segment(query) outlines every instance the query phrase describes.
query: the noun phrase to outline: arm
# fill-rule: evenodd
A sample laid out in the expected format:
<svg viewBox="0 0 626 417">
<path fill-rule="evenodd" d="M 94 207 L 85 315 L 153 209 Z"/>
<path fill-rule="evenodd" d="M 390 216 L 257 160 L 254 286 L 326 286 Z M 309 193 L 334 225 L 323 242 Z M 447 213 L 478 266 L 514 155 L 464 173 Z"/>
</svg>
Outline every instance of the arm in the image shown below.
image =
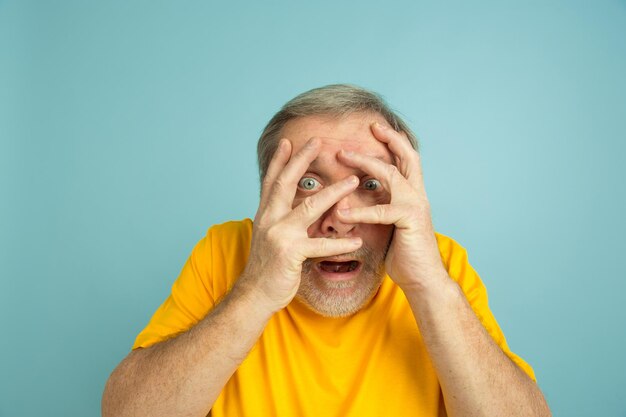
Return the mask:
<svg viewBox="0 0 626 417">
<path fill-rule="evenodd" d="M 255 292 L 241 286 L 235 286 L 231 292 L 199 323 L 188 331 L 176 337 L 144 349 L 138 349 L 130 353 L 114 371 L 106 384 L 102 402 L 102 416 L 206 416 L 226 382 L 245 358 L 263 330 L 272 313 L 262 307 Z"/>
<path fill-rule="evenodd" d="M 484 328 L 471 308 L 459 286 L 442 271 L 440 283 L 414 291 L 405 290 L 408 299 L 441 384 L 447 411 L 450 416 L 549 416 L 550 412 L 540 391 L 534 381 L 506 356 Z"/>
<path fill-rule="evenodd" d="M 245 358 L 261 334 L 271 316 L 290 302 L 299 288 L 303 260 L 308 258 L 333 256 L 358 249 L 362 243 L 360 238 L 316 239 L 308 237 L 306 228 L 340 199 L 354 191 L 359 181 L 353 176 L 303 200 L 297 207 L 292 208 L 297 183 L 319 151 L 319 140 L 313 140 L 292 157 L 290 141 L 283 140 L 273 158 L 263 183 L 260 206 L 254 222 L 250 255 L 247 265 L 231 291 L 209 314 L 190 330 L 166 341 L 148 348 L 134 351 L 116 368 L 106 385 L 102 401 L 102 413 L 104 417 L 145 416 L 206 416 L 228 380 Z"/>
<path fill-rule="evenodd" d="M 371 128 L 375 137 L 386 144 L 395 157 L 395 166 L 364 155 L 343 152 L 339 155 L 345 163 L 361 169 L 377 178 L 391 194 L 391 203 L 365 208 L 353 208 L 339 213 L 346 222 L 391 224 L 395 226 L 394 235 L 386 259 L 386 270 L 406 295 L 439 379 L 447 411 L 451 417 L 470 416 L 514 416 L 518 417 L 549 416 L 550 412 L 540 391 L 534 382 L 507 357 L 488 334 L 472 310 L 459 286 L 448 275 L 442 263 L 432 224 L 429 205 L 424 188 L 419 154 L 412 148 L 406 137 L 390 128 L 375 123 Z"/>
</svg>

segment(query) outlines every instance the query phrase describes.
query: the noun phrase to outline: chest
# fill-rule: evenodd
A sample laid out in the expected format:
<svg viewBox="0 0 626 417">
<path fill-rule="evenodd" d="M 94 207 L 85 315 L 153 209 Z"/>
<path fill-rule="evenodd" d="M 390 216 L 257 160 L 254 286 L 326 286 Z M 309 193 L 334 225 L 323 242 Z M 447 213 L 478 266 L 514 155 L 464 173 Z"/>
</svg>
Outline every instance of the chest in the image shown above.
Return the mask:
<svg viewBox="0 0 626 417">
<path fill-rule="evenodd" d="M 439 384 L 408 305 L 392 303 L 383 308 L 367 310 L 364 315 L 345 320 L 317 320 L 299 315 L 297 311 L 286 310 L 276 315 L 269 323 L 260 339 L 244 362 L 228 382 L 212 411 L 213 416 L 225 415 L 328 416 L 361 416 L 404 415 L 437 416 L 442 407 Z"/>
</svg>

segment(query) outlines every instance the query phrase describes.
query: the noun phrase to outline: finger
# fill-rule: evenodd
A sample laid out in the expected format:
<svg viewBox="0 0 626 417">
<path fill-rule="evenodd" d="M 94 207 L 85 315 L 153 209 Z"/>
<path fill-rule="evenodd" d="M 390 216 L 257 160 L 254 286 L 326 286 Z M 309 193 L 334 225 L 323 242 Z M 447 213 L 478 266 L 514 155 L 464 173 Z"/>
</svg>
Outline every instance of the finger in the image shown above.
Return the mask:
<svg viewBox="0 0 626 417">
<path fill-rule="evenodd" d="M 278 176 L 290 159 L 292 149 L 292 145 L 290 141 L 283 138 L 280 141 L 267 169 L 265 176 L 262 181 L 262 185 L 260 202 L 260 206 L 263 207 L 267 204 L 271 189 Z"/>
<path fill-rule="evenodd" d="M 415 150 L 406 136 L 390 127 L 374 121 L 371 126 L 372 132 L 377 139 L 387 144 L 393 153 L 399 156 L 410 154 L 416 152 Z"/>
<path fill-rule="evenodd" d="M 347 223 L 383 224 L 388 225 L 393 224 L 400 228 L 408 226 L 404 220 L 405 217 L 402 210 L 397 206 L 389 204 L 384 204 L 367 207 L 353 208 L 336 210 L 340 220 Z"/>
<path fill-rule="evenodd" d="M 421 162 L 419 154 L 412 146 L 408 138 L 404 132 L 398 132 L 388 126 L 376 122 L 371 125 L 371 129 L 374 137 L 388 146 L 391 151 L 398 159 L 397 165 L 403 175 L 407 178 L 411 180 L 415 177 L 422 178 Z"/>
<path fill-rule="evenodd" d="M 341 181 L 321 190 L 321 191 L 306 198 L 294 209 L 290 215 L 294 220 L 301 224 L 304 223 L 307 227 L 312 224 L 341 199 L 353 192 L 359 184 L 359 180 L 356 176 L 352 175 Z"/>
<path fill-rule="evenodd" d="M 351 238 L 340 238 L 336 239 L 326 238 L 309 238 L 303 241 L 301 245 L 299 245 L 303 254 L 308 258 L 319 258 L 339 255 L 352 252 L 358 249 L 362 246 L 362 239 L 358 237 L 353 237 Z"/>
<path fill-rule="evenodd" d="M 317 156 L 320 150 L 320 140 L 316 138 L 312 138 L 294 155 L 292 155 L 289 161 L 284 167 L 274 182 L 270 194 L 268 202 L 269 205 L 277 204 L 282 210 L 291 210 L 297 187 L 298 182 L 307 170 L 311 163 Z"/>
<path fill-rule="evenodd" d="M 341 150 L 338 154 L 339 160 L 346 165 L 359 169 L 371 175 L 380 181 L 385 189 L 392 194 L 394 189 L 398 187 L 399 182 L 403 180 L 406 181 L 396 166 L 392 165 L 373 157 L 351 151 Z"/>
</svg>

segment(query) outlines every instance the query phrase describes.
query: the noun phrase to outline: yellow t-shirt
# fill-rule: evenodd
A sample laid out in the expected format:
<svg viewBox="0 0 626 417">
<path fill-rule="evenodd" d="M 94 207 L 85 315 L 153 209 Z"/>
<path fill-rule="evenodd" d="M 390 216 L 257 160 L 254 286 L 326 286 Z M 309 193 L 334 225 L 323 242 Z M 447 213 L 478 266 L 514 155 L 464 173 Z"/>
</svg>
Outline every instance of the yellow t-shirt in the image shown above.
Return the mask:
<svg viewBox="0 0 626 417">
<path fill-rule="evenodd" d="M 210 412 L 213 417 L 232 416 L 297 416 L 301 417 L 398 416 L 445 416 L 445 409 L 438 381 L 409 305 L 401 289 L 386 275 L 378 292 L 369 304 L 353 316 L 345 318 L 325 318 L 314 313 L 296 299 L 272 317 L 253 349 L 225 386 Z M 155 313 L 147 327 L 138 336 L 132 348 L 147 347 L 187 330 L 203 318 L 232 286 L 244 268 L 248 257 L 253 223 L 247 219 L 214 226 L 196 246 L 173 287 L 171 294 Z M 483 325 L 502 350 L 534 380 L 534 373 L 530 366 L 509 350 L 503 334 L 488 307 L 486 290 L 479 277 L 468 262 L 466 250 L 449 237 L 438 234 L 437 239 L 442 259 L 451 277 L 458 282 Z"/>
</svg>

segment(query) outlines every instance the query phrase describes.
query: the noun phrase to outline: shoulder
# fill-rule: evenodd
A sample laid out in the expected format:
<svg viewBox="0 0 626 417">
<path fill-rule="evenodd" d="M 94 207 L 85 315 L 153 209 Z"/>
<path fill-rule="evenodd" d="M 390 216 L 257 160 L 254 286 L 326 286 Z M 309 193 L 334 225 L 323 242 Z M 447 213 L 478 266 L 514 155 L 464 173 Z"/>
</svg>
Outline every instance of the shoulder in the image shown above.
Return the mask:
<svg viewBox="0 0 626 417">
<path fill-rule="evenodd" d="M 464 247 L 451 237 L 436 232 L 436 237 L 441 259 L 450 277 L 459 283 L 466 292 L 473 288 L 482 286 L 479 276 L 472 267 L 469 262 L 467 251 Z"/>
<path fill-rule="evenodd" d="M 242 250 L 247 254 L 252 234 L 252 220 L 246 219 L 234 221 L 229 221 L 211 226 L 207 231 L 205 235 L 195 246 L 192 253 L 192 257 L 199 261 L 209 261 L 214 257 L 225 251 Z"/>
<path fill-rule="evenodd" d="M 450 263 L 460 257 L 467 257 L 467 250 L 454 239 L 446 235 L 436 232 L 435 234 L 440 254 L 442 259 L 446 266 L 449 266 Z"/>
<path fill-rule="evenodd" d="M 211 226 L 207 231 L 205 239 L 232 240 L 250 239 L 252 232 L 252 220 L 246 217 L 245 219 L 233 221 L 229 221 L 219 224 Z"/>
<path fill-rule="evenodd" d="M 249 255 L 252 235 L 252 220 L 248 219 L 230 221 L 212 226 L 208 230 L 205 237 L 200 241 L 194 250 L 194 256 L 197 260 L 197 265 L 206 265 L 207 277 L 207 285 L 213 288 L 213 293 L 218 297 L 230 288 L 244 269 Z"/>
</svg>

